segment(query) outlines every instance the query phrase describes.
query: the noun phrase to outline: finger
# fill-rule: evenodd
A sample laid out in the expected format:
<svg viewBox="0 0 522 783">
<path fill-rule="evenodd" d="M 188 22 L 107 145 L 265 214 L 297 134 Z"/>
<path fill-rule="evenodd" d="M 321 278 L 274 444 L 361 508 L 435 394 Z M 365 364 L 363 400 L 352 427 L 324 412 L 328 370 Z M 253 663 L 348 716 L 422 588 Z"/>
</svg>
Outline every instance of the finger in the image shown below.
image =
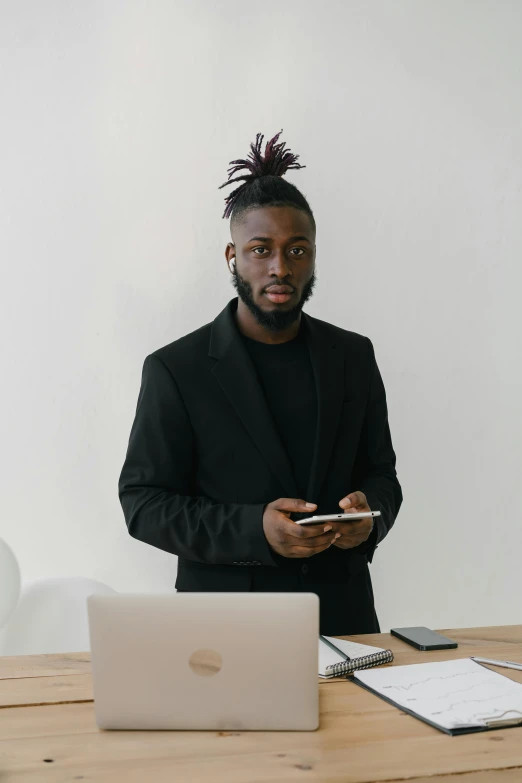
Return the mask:
<svg viewBox="0 0 522 783">
<path fill-rule="evenodd" d="M 324 534 L 324 529 L 322 525 L 317 525 L 303 526 L 294 521 L 289 519 L 285 516 L 281 514 L 280 526 L 285 535 L 295 537 L 301 539 L 316 538 Z"/>
<path fill-rule="evenodd" d="M 352 507 L 367 506 L 367 499 L 365 495 L 362 491 L 356 491 L 351 493 L 342 499 L 339 503 L 340 507 L 344 509 L 348 509 Z"/>
<path fill-rule="evenodd" d="M 315 510 L 318 506 L 316 504 L 308 502 L 302 499 L 294 498 L 281 498 L 268 505 L 277 510 L 291 512 L 307 512 Z"/>
<path fill-rule="evenodd" d="M 341 541 L 353 541 L 357 543 L 361 543 L 365 541 L 369 538 L 371 531 L 371 526 L 367 526 L 356 530 L 351 529 L 351 530 L 346 532 L 342 531 L 340 538 Z"/>
<path fill-rule="evenodd" d="M 348 497 L 343 499 L 339 502 L 339 506 L 343 509 L 344 512 L 369 510 L 369 507 L 366 501 L 360 503 L 358 498 L 349 499 Z"/>
<path fill-rule="evenodd" d="M 367 536 L 359 534 L 360 535 L 346 536 L 341 535 L 336 541 L 342 542 L 351 542 L 356 545 L 363 542 L 367 540 Z"/>
<path fill-rule="evenodd" d="M 297 538 L 290 536 L 285 539 L 285 542 L 292 546 L 304 547 L 308 549 L 321 547 L 329 545 L 342 535 L 340 533 L 334 534 L 330 533 L 312 538 L 304 539 Z"/>
<path fill-rule="evenodd" d="M 341 532 L 340 538 L 343 540 L 357 540 L 364 541 L 369 537 L 370 531 L 369 529 L 360 529 L 356 531 L 345 532 Z"/>
<path fill-rule="evenodd" d="M 355 535 L 371 529 L 373 525 L 373 521 L 370 517 L 366 519 L 349 521 L 336 523 L 332 523 L 333 530 L 342 534 L 343 535 Z"/>
<path fill-rule="evenodd" d="M 303 528 L 290 520 L 290 521 L 285 518 L 279 527 L 279 534 L 282 541 L 301 546 L 318 546 L 333 540 L 335 536 L 335 531 L 329 531 L 326 535 L 320 527 L 316 532 L 307 528 Z"/>
</svg>

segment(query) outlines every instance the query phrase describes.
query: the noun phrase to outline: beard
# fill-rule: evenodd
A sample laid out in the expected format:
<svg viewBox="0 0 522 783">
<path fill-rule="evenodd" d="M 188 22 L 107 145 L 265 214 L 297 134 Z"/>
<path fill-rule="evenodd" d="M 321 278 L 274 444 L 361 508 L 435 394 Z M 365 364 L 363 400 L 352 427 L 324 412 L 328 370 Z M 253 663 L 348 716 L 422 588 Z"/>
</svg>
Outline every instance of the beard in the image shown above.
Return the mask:
<svg viewBox="0 0 522 783">
<path fill-rule="evenodd" d="M 297 320 L 305 303 L 309 300 L 312 295 L 316 280 L 315 271 L 304 287 L 299 302 L 289 310 L 284 311 L 280 310 L 266 311 L 259 307 L 254 300 L 251 284 L 239 275 L 236 268 L 236 272 L 232 277 L 232 282 L 237 292 L 239 297 L 248 308 L 255 318 L 257 323 L 269 331 L 274 332 L 281 331 L 287 328 Z"/>
</svg>

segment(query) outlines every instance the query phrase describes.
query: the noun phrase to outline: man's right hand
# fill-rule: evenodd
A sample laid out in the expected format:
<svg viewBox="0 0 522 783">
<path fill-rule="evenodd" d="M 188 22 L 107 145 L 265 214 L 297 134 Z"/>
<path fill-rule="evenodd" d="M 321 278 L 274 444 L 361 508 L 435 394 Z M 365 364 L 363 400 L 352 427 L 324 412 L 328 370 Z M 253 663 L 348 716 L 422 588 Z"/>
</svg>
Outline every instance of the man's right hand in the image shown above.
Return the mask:
<svg viewBox="0 0 522 783">
<path fill-rule="evenodd" d="M 306 558 L 328 549 L 340 534 L 332 532 L 332 525 L 302 526 L 290 519 L 290 512 L 312 512 L 317 508 L 316 504 L 308 503 L 304 500 L 292 498 L 282 498 L 267 504 L 263 516 L 263 528 L 265 536 L 271 548 L 280 555 L 289 558 Z"/>
</svg>

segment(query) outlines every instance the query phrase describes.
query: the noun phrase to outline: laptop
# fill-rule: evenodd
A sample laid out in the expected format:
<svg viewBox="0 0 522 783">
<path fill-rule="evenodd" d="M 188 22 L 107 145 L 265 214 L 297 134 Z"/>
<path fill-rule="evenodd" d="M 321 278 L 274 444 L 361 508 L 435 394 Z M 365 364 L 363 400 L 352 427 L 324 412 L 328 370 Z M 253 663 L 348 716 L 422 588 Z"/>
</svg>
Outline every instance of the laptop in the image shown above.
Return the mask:
<svg viewBox="0 0 522 783">
<path fill-rule="evenodd" d="M 166 730 L 316 730 L 319 724 L 318 670 L 319 598 L 313 593 L 178 593 L 169 595 L 97 594 L 88 597 L 88 609 L 96 722 L 101 729 Z"/>
</svg>

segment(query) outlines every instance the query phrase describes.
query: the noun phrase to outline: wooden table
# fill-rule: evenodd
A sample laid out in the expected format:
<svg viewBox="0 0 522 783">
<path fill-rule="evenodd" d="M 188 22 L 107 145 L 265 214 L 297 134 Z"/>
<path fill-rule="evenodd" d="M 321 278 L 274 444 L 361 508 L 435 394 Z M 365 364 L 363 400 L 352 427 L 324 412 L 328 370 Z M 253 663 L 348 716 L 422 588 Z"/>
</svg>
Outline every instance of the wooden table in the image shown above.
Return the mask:
<svg viewBox="0 0 522 783">
<path fill-rule="evenodd" d="M 317 732 L 101 732 L 94 723 L 89 654 L 69 654 L 0 658 L 0 783 L 87 781 L 118 783 L 211 782 L 216 783 L 266 783 L 278 781 L 317 781 L 344 783 L 408 780 L 417 783 L 520 783 L 522 779 L 522 727 L 451 737 L 407 715 L 346 679 L 320 683 L 321 727 Z M 397 664 L 439 660 L 476 655 L 522 662 L 522 626 L 442 631 L 460 644 L 457 650 L 421 653 L 387 634 L 351 637 L 357 641 L 395 650 Z M 502 673 L 522 682 L 522 672 L 501 668 Z"/>
</svg>

